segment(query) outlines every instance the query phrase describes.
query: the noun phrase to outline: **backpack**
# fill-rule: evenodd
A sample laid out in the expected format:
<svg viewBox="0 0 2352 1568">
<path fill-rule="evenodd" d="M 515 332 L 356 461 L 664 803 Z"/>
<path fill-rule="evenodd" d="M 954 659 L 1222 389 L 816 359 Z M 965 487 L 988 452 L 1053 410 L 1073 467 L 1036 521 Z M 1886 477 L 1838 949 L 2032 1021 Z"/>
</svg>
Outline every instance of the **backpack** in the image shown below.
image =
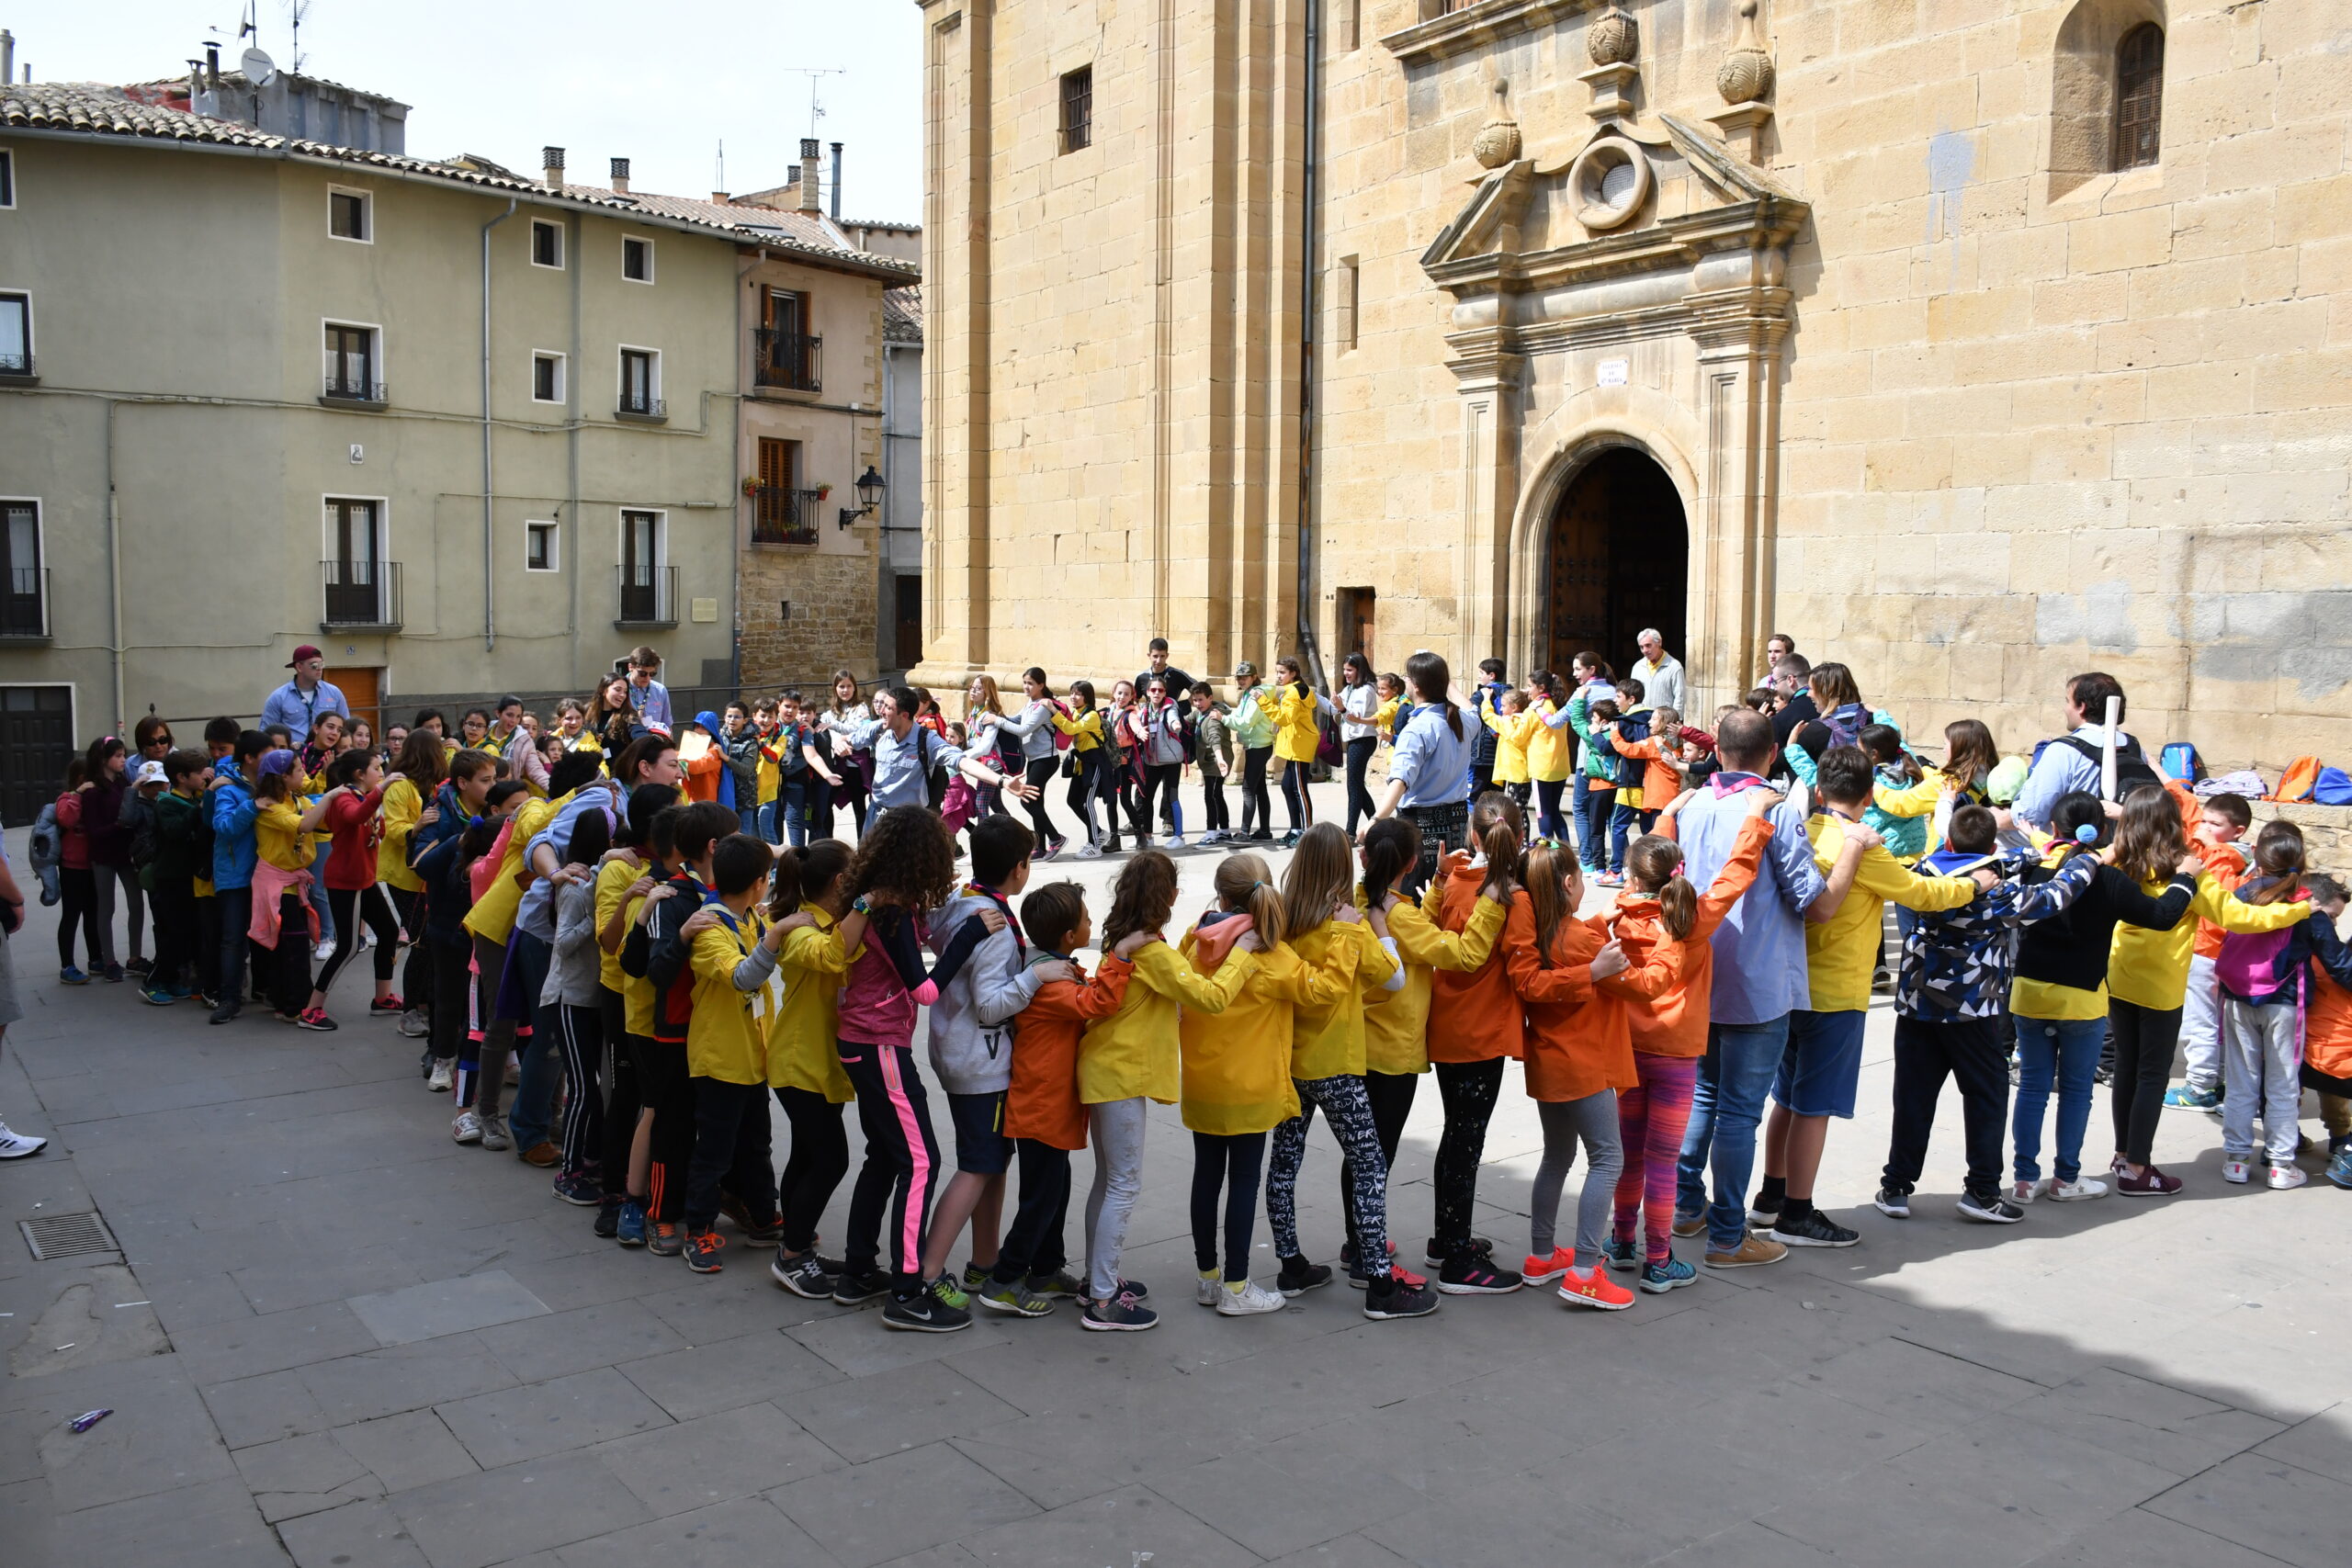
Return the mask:
<svg viewBox="0 0 2352 1568">
<path fill-rule="evenodd" d="M 153 805 L 134 790 L 127 794 L 121 808 L 119 826 L 128 837 L 131 865 L 143 870 L 153 864 L 158 853 L 157 819 Z"/>
<path fill-rule="evenodd" d="M 1052 731 L 1055 751 L 1067 753 L 1072 747 L 1076 737 L 1055 725 Z M 1062 702 L 1056 700 L 1052 705 L 1055 713 L 1066 718 L 1071 716 L 1069 711 Z"/>
<path fill-rule="evenodd" d="M 57 823 L 54 801 L 43 806 L 33 825 L 28 843 L 28 860 L 30 867 L 41 886 L 40 901 L 44 906 L 54 906 L 62 900 L 60 868 L 62 853 L 62 831 Z"/>
<path fill-rule="evenodd" d="M 2127 738 L 2118 744 L 2116 754 L 2118 800 L 2127 797 L 2136 789 L 2146 786 L 2162 786 L 2165 781 L 2147 761 L 2136 739 Z M 2067 736 L 2053 743 L 2065 745 L 2095 764 L 2103 762 L 2103 748 L 2080 737 Z"/>
<path fill-rule="evenodd" d="M 2161 773 L 2167 778 L 2193 784 L 2206 778 L 2207 771 L 2199 751 L 2193 744 L 2186 742 L 2172 742 L 2164 746 L 2160 753 L 2158 766 Z"/>
<path fill-rule="evenodd" d="M 2277 786 L 2267 798 L 2277 802 L 2300 802 L 2312 800 L 2314 788 L 2323 767 L 2316 756 L 2303 755 L 2296 758 L 2289 763 Z"/>
<path fill-rule="evenodd" d="M 1859 704 L 1848 704 L 1820 716 L 1818 721 L 1830 732 L 1832 747 L 1852 747 L 1858 745 L 1860 730 L 1874 721 L 1871 713 Z"/>
<path fill-rule="evenodd" d="M 1344 759 L 1344 749 L 1340 741 L 1337 719 L 1333 712 L 1318 704 L 1316 718 L 1318 733 L 1317 761 L 1326 768 L 1340 766 Z"/>
<path fill-rule="evenodd" d="M 2352 805 L 2352 777 L 2340 768 L 2324 767 L 2319 771 L 2314 784 L 2312 799 L 2318 804 L 2335 806 Z"/>
</svg>

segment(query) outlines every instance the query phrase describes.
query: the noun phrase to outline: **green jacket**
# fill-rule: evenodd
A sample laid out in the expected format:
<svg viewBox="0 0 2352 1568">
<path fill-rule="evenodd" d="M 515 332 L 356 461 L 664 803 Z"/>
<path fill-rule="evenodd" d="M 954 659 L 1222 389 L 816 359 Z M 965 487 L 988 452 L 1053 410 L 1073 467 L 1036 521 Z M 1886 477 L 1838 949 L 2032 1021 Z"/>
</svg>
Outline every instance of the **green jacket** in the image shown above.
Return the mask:
<svg viewBox="0 0 2352 1568">
<path fill-rule="evenodd" d="M 187 799 L 168 789 L 154 801 L 156 854 L 148 870 L 151 882 L 189 879 L 211 872 L 209 835 L 202 830 L 206 799 L 201 796 Z"/>
<path fill-rule="evenodd" d="M 1246 750 L 1272 748 L 1276 728 L 1272 718 L 1255 699 L 1253 694 L 1261 688 L 1252 688 L 1250 693 L 1244 693 L 1229 711 L 1225 724 L 1234 743 Z"/>
<path fill-rule="evenodd" d="M 1582 771 L 1589 780 L 1613 785 L 1615 775 L 1615 756 L 1599 732 L 1605 728 L 1593 723 L 1589 715 L 1589 702 L 1585 692 L 1580 689 L 1568 702 L 1569 727 L 1587 743 L 1581 748 Z"/>
</svg>

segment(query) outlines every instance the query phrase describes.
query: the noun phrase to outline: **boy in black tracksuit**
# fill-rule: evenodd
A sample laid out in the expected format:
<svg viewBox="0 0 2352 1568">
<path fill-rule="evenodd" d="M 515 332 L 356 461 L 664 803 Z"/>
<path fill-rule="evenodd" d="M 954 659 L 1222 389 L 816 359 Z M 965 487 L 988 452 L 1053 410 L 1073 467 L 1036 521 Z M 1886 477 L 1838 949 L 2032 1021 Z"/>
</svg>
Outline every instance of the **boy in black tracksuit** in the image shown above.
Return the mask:
<svg viewBox="0 0 2352 1568">
<path fill-rule="evenodd" d="M 619 959 L 624 973 L 649 980 L 656 994 L 652 1036 L 638 1043 L 637 1078 L 643 1105 L 653 1112 L 647 1248 L 658 1256 L 679 1256 L 684 1250 L 684 1202 L 694 1144 L 695 1103 L 685 1049 L 693 991 L 689 944 L 678 937 L 684 921 L 717 895 L 709 884 L 710 858 L 716 841 L 740 829 L 736 812 L 715 802 L 696 802 L 684 809 L 673 829 L 673 874 L 649 895 L 644 916 L 627 934 Z"/>
</svg>

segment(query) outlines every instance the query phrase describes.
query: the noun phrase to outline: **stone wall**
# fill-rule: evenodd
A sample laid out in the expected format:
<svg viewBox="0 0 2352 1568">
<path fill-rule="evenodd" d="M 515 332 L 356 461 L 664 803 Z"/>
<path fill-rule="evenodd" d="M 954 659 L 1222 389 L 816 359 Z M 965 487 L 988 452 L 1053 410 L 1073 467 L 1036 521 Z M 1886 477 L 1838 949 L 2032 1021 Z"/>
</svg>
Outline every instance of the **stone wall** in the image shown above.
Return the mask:
<svg viewBox="0 0 2352 1568">
<path fill-rule="evenodd" d="M 2257 802 L 2253 803 L 2256 833 L 2266 823 L 2275 819 L 2293 822 L 2303 833 L 2308 863 L 2313 868 L 2332 874 L 2341 879 L 2352 880 L 2352 807 L 2301 804 Z"/>
<path fill-rule="evenodd" d="M 828 687 L 834 670 L 848 665 L 870 676 L 876 619 L 876 564 L 872 553 L 834 554 L 788 547 L 749 546 L 740 559 L 741 682 L 747 695 L 767 695 L 789 685 L 815 694 Z M 788 618 L 781 610 L 789 602 Z"/>
</svg>

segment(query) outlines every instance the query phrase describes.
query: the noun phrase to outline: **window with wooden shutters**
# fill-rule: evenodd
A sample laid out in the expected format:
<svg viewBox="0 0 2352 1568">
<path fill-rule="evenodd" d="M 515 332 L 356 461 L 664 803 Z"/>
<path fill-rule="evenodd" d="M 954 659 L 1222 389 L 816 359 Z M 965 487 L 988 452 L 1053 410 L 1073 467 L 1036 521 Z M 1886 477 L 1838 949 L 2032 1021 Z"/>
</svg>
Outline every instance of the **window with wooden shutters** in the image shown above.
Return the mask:
<svg viewBox="0 0 2352 1568">
<path fill-rule="evenodd" d="M 2143 24 L 2125 35 L 2117 49 L 2116 119 L 2111 166 L 2118 171 L 2155 164 L 2159 160 L 2165 39 L 2164 31 L 2154 24 Z"/>
<path fill-rule="evenodd" d="M 753 543 L 814 545 L 818 539 L 817 523 L 819 498 L 814 491 L 801 487 L 801 443 L 793 440 L 762 437 L 757 443 L 757 472 L 752 536 Z"/>
</svg>

